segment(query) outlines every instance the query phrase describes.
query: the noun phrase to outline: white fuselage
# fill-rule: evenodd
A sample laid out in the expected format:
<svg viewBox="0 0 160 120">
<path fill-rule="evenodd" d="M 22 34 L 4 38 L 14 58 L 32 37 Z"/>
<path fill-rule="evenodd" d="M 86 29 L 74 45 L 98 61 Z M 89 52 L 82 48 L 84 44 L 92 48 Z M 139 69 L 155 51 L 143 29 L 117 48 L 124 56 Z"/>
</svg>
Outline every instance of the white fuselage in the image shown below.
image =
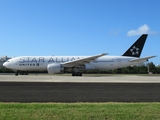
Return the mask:
<svg viewBox="0 0 160 120">
<path fill-rule="evenodd" d="M 11 69 L 15 70 L 28 71 L 45 71 L 47 70 L 47 66 L 50 64 L 56 63 L 59 64 L 70 61 L 74 61 L 75 60 L 84 58 L 89 56 L 21 56 L 23 57 L 19 57 L 13 58 L 4 63 L 4 66 Z M 130 60 L 135 58 L 135 57 L 117 56 L 103 56 L 98 58 L 93 61 L 89 61 L 91 62 L 85 64 L 85 69 L 88 70 L 94 69 L 101 70 L 111 70 L 125 67 L 133 65 L 136 65 L 146 61 L 146 60 L 138 62 L 130 62 Z"/>
</svg>

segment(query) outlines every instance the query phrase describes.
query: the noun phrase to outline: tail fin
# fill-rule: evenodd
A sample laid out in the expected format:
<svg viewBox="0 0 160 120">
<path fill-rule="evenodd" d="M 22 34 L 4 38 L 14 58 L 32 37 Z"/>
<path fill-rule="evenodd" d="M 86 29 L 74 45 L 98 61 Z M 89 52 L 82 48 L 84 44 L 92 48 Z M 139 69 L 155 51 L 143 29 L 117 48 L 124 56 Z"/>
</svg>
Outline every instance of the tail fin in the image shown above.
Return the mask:
<svg viewBox="0 0 160 120">
<path fill-rule="evenodd" d="M 121 56 L 125 56 L 136 57 L 140 57 L 141 53 L 143 49 L 143 47 L 145 43 L 146 39 L 148 35 L 149 34 L 143 34 L 143 36 L 142 34 L 140 38 L 139 36 L 139 38 L 126 52 Z"/>
</svg>

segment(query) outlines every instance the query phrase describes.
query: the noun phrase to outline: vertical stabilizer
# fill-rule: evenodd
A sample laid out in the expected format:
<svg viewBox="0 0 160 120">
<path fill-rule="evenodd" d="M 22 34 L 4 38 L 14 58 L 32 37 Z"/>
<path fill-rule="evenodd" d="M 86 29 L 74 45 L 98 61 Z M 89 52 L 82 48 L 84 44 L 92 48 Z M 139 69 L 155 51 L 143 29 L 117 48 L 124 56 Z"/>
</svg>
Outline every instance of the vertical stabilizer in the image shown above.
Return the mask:
<svg viewBox="0 0 160 120">
<path fill-rule="evenodd" d="M 126 52 L 121 56 L 125 56 L 136 57 L 140 57 L 142 51 L 147 37 L 148 35 L 149 34 L 144 34 L 140 37 L 139 38 Z"/>
</svg>

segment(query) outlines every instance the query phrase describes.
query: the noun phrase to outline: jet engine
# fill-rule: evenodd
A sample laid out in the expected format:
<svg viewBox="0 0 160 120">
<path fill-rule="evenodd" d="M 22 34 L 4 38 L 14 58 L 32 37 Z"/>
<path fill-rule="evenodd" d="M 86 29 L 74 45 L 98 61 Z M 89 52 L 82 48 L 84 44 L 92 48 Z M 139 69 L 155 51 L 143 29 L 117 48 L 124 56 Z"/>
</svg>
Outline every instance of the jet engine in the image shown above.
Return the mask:
<svg viewBox="0 0 160 120">
<path fill-rule="evenodd" d="M 47 67 L 48 73 L 50 74 L 63 73 L 64 69 L 64 67 L 60 64 L 52 63 L 54 64 L 49 64 Z"/>
</svg>

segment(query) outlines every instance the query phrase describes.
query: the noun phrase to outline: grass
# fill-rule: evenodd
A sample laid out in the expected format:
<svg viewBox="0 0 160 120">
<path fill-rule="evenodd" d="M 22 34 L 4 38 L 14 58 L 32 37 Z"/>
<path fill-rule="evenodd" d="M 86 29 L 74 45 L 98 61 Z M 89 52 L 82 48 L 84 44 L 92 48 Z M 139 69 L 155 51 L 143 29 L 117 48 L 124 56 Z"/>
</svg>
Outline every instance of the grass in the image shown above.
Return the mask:
<svg viewBox="0 0 160 120">
<path fill-rule="evenodd" d="M 156 120 L 160 119 L 160 103 L 38 103 L 0 103 L 0 120 Z"/>
</svg>

